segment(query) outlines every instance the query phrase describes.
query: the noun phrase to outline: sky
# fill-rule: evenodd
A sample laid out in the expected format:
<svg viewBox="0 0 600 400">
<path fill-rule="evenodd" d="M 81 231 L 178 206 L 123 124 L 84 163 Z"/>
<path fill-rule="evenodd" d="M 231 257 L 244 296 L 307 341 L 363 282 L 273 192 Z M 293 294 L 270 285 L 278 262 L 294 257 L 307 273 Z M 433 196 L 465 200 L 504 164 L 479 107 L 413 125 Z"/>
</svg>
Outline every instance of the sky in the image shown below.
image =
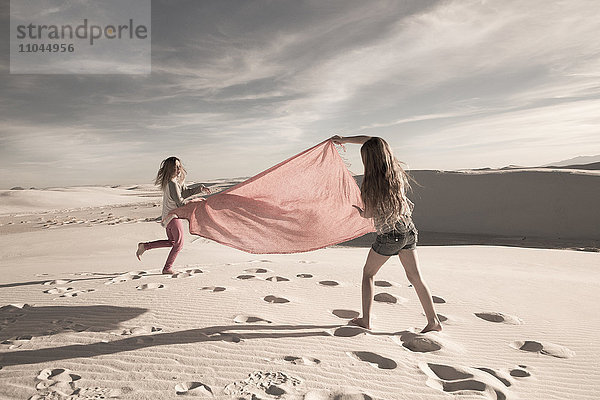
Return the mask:
<svg viewBox="0 0 600 400">
<path fill-rule="evenodd" d="M 470 0 L 433 1 L 429 0 L 255 0 L 152 0 L 151 49 L 151 75 L 22 75 L 9 73 L 9 1 L 3 0 L 0 9 L 2 31 L 0 75 L 0 188 L 152 183 L 161 160 L 174 154 L 182 160 L 191 181 L 251 176 L 336 134 L 381 136 L 389 142 L 397 157 L 413 169 L 465 169 L 512 165 L 537 166 L 574 157 L 600 155 L 600 5 L 597 0 L 548 1 Z M 347 145 L 344 155 L 354 173 L 362 173 L 358 145 Z"/>
</svg>

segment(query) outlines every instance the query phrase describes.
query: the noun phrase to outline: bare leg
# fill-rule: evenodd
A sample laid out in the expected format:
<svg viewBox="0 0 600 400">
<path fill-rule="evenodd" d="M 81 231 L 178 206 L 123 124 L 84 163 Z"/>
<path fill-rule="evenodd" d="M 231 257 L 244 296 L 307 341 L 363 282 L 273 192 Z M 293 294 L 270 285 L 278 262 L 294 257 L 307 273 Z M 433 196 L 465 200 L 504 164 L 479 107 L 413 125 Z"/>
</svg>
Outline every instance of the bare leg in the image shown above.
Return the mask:
<svg viewBox="0 0 600 400">
<path fill-rule="evenodd" d="M 420 273 L 417 253 L 416 249 L 406 250 L 400 250 L 399 257 L 401 262 L 405 270 L 406 276 L 415 289 L 419 299 L 427 318 L 427 324 L 420 333 L 425 333 L 431 331 L 442 331 L 442 326 L 436 314 L 434 307 L 433 302 L 429 288 L 423 280 Z"/>
<path fill-rule="evenodd" d="M 376 274 L 383 265 L 389 258 L 389 256 L 384 256 L 376 253 L 372 248 L 368 254 L 363 270 L 362 285 L 362 309 L 363 315 L 359 318 L 354 318 L 351 322 L 366 329 L 370 329 L 370 319 L 373 300 L 373 279 Z"/>
</svg>

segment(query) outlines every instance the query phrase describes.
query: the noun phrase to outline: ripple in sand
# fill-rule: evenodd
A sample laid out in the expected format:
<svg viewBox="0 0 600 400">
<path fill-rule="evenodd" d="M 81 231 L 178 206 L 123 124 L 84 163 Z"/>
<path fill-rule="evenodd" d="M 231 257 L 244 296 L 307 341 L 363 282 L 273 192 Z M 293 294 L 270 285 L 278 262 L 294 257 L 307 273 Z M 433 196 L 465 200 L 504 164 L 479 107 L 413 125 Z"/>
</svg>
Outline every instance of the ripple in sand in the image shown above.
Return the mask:
<svg viewBox="0 0 600 400">
<path fill-rule="evenodd" d="M 528 352 L 532 352 L 555 357 L 560 358 L 570 358 L 575 356 L 575 352 L 563 346 L 547 342 L 543 344 L 539 342 L 535 341 L 516 341 L 511 343 L 511 347 L 520 350 Z"/>
<path fill-rule="evenodd" d="M 373 400 L 373 398 L 367 394 L 354 392 L 341 391 L 319 390 L 311 390 L 304 395 L 303 400 Z"/>
<path fill-rule="evenodd" d="M 199 289 L 199 290 L 215 292 L 222 292 L 226 290 L 226 288 L 224 287 L 212 286 L 208 286 L 210 287 L 203 287 Z"/>
<path fill-rule="evenodd" d="M 522 324 L 522 320 L 515 316 L 504 314 L 497 312 L 485 312 L 481 313 L 474 313 L 474 315 L 489 322 L 502 323 L 513 325 L 518 325 Z"/>
<path fill-rule="evenodd" d="M 162 284 L 156 283 L 147 283 L 149 284 L 145 284 L 138 286 L 137 287 L 138 290 L 149 290 L 160 289 L 166 287 Z"/>
<path fill-rule="evenodd" d="M 176 394 L 181 395 L 188 394 L 196 396 L 202 395 L 209 396 L 213 396 L 212 389 L 208 386 L 200 382 L 185 382 L 176 384 L 175 389 Z"/>
<path fill-rule="evenodd" d="M 370 364 L 371 365 L 380 369 L 394 369 L 397 367 L 397 363 L 392 360 L 382 356 L 375 353 L 363 351 L 358 351 L 354 352 L 348 352 L 347 354 L 351 357 Z"/>
<path fill-rule="evenodd" d="M 352 310 L 338 309 L 336 309 L 332 311 L 333 314 L 338 317 L 344 319 L 350 319 L 358 317 L 360 314 L 359 312 Z"/>
<path fill-rule="evenodd" d="M 281 304 L 290 302 L 286 299 L 284 298 L 278 297 L 271 295 L 269 295 L 265 297 L 264 300 L 265 301 L 269 303 Z"/>
</svg>

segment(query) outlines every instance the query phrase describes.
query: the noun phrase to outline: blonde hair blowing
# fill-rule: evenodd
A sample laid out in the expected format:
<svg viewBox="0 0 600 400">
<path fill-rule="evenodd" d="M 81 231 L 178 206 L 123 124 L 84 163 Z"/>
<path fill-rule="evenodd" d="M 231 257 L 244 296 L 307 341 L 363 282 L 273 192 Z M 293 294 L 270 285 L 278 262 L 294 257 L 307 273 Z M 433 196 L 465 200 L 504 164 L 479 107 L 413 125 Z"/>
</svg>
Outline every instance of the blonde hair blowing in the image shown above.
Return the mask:
<svg viewBox="0 0 600 400">
<path fill-rule="evenodd" d="M 177 181 L 182 185 L 186 176 L 186 171 L 183 166 L 180 160 L 176 157 L 172 156 L 162 161 L 155 180 L 155 185 L 158 185 L 163 191 L 168 185 L 169 181 L 173 179 L 174 176 L 176 176 L 176 162 L 179 161 L 181 165 L 181 171 Z"/>
<path fill-rule="evenodd" d="M 411 179 L 402 167 L 401 163 L 395 158 L 389 145 L 386 141 L 378 137 L 372 137 L 361 146 L 361 154 L 364 166 L 364 177 L 361 188 L 361 197 L 367 209 L 371 210 L 376 224 L 392 225 L 396 222 L 412 214 L 412 204 L 406 196 L 406 192 L 411 189 L 409 181 Z"/>
</svg>

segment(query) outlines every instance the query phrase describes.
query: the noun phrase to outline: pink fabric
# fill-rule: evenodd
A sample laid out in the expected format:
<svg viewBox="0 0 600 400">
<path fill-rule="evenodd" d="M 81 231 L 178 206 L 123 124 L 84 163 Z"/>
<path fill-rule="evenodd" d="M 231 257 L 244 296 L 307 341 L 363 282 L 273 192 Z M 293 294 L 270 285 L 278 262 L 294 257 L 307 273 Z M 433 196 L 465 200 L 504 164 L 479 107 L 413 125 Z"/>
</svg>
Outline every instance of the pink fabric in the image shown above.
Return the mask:
<svg viewBox="0 0 600 400">
<path fill-rule="evenodd" d="M 184 243 L 184 235 L 183 224 L 180 219 L 175 218 L 170 221 L 166 227 L 166 231 L 168 240 L 160 240 L 144 243 L 144 247 L 146 250 L 165 247 L 172 247 L 165 264 L 165 269 L 171 268 Z"/>
<path fill-rule="evenodd" d="M 189 220 L 189 232 L 247 252 L 263 254 L 304 252 L 343 242 L 374 231 L 372 220 L 362 218 L 353 205 L 363 208 L 360 190 L 331 141 L 327 140 L 229 189 L 201 201 L 193 201 L 173 211 L 177 216 Z"/>
</svg>

